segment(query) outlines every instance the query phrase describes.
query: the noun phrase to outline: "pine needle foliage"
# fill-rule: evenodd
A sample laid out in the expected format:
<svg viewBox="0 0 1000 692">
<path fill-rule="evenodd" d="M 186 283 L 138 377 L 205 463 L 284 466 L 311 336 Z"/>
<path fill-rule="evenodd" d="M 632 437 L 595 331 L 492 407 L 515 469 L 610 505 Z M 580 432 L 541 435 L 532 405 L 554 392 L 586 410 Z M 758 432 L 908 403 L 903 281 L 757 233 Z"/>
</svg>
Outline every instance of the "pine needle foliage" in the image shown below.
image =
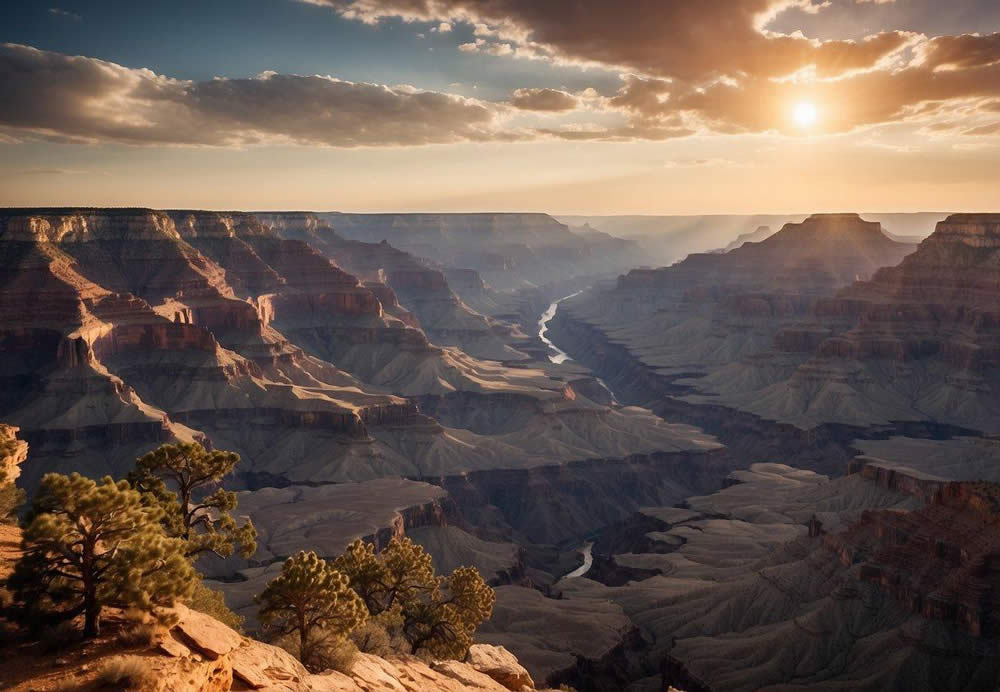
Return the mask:
<svg viewBox="0 0 1000 692">
<path fill-rule="evenodd" d="M 440 658 L 464 659 L 478 626 L 491 616 L 496 594 L 474 567 L 461 567 L 447 576 L 435 575 L 430 555 L 420 546 L 407 537 L 392 539 L 383 551 L 377 554 L 373 545 L 356 539 L 334 562 L 334 567 L 349 577 L 351 588 L 357 592 L 373 617 L 399 623 L 399 628 L 409 647 L 409 653 Z"/>
<path fill-rule="evenodd" d="M 233 472 L 241 457 L 234 452 L 218 450 L 209 451 L 197 443 L 163 444 L 138 459 L 134 470 L 127 479 L 154 504 L 162 508 L 164 529 L 169 536 L 181 538 L 186 542 L 186 554 L 193 559 L 204 553 L 213 553 L 223 558 L 231 556 L 238 548 L 242 557 L 249 558 L 256 552 L 256 529 L 248 518 L 239 526 L 230 513 L 237 508 L 237 494 L 219 487 L 220 480 Z"/>
<path fill-rule="evenodd" d="M 365 622 L 367 615 L 364 603 L 350 587 L 348 577 L 312 552 L 301 551 L 286 560 L 278 577 L 271 581 L 256 600 L 259 605 L 259 619 L 268 634 L 279 637 L 297 636 L 298 655 L 305 666 L 315 671 L 323 671 L 325 654 L 334 642 L 342 640 L 354 629 Z"/>
<path fill-rule="evenodd" d="M 84 614 L 84 637 L 93 637 L 99 633 L 101 612 L 105 606 L 133 608 L 152 613 L 160 606 L 172 605 L 174 599 L 188 596 L 197 579 L 189 560 L 185 558 L 183 541 L 165 536 L 161 526 L 162 512 L 159 508 L 146 506 L 138 493 L 125 481 L 115 482 L 108 476 L 99 483 L 75 473 L 68 475 L 50 473 L 43 477 L 33 505 L 26 519 L 22 537 L 23 554 L 7 582 L 28 623 L 68 620 Z"/>
</svg>

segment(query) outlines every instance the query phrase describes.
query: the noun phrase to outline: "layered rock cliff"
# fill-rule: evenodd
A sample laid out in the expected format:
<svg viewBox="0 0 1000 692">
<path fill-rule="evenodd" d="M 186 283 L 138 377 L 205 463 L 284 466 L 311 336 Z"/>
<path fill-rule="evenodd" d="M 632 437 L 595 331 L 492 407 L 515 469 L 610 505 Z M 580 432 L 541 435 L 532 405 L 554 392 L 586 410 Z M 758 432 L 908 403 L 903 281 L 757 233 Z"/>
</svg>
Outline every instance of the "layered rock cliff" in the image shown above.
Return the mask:
<svg viewBox="0 0 1000 692">
<path fill-rule="evenodd" d="M 808 429 L 827 423 L 869 426 L 905 421 L 923 421 L 994 433 L 999 403 L 996 397 L 998 330 L 991 297 L 995 292 L 996 219 L 989 215 L 953 215 L 897 267 L 894 263 L 913 247 L 890 240 L 857 217 L 820 215 L 799 226 L 789 226 L 761 243 L 751 243 L 723 255 L 694 256 L 670 269 L 630 271 L 614 290 L 595 290 L 565 302 L 552 326 L 554 335 L 573 332 L 578 350 L 587 353 L 586 329 L 593 330 L 608 348 L 621 349 L 664 382 L 664 389 L 689 404 L 723 406 Z"/>
<path fill-rule="evenodd" d="M 442 265 L 476 270 L 492 287 L 502 290 L 549 283 L 578 276 L 616 273 L 641 262 L 642 254 L 637 244 L 597 232 L 574 233 L 567 226 L 544 214 L 485 213 L 475 214 L 346 214 L 324 214 L 325 219 L 345 238 L 375 243 L 385 240 L 393 246 L 419 257 L 431 258 Z"/>
<path fill-rule="evenodd" d="M 256 215 L 267 225 L 283 237 L 303 240 L 319 250 L 328 258 L 366 281 L 386 285 L 408 311 L 413 312 L 430 341 L 441 346 L 457 346 L 474 357 L 508 361 L 523 360 L 527 357 L 504 341 L 504 327 L 469 308 L 452 291 L 443 272 L 385 242 L 371 243 L 345 239 L 316 215 L 272 213 Z"/>
</svg>

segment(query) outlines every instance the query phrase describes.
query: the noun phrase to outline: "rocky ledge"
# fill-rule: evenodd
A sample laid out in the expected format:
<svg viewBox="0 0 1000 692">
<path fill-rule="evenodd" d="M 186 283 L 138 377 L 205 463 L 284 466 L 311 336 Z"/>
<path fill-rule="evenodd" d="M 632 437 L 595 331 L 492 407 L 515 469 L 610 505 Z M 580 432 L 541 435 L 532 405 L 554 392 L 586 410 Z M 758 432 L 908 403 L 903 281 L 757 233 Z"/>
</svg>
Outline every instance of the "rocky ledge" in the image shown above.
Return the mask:
<svg viewBox="0 0 1000 692">
<path fill-rule="evenodd" d="M 123 651 L 107 645 L 91 649 L 76 646 L 53 661 L 21 660 L 20 670 L 5 671 L 5 689 L 20 692 L 42 689 L 88 689 L 93 685 L 102 666 L 127 653 L 129 658 L 139 659 L 150 672 L 148 683 L 142 688 L 151 692 L 224 692 L 230 690 L 266 690 L 270 692 L 423 692 L 434 690 L 445 692 L 529 692 L 536 689 L 530 676 L 513 655 L 502 647 L 478 644 L 472 646 L 465 660 L 425 661 L 413 656 L 402 655 L 383 658 L 369 654 L 359 654 L 346 672 L 329 671 L 311 674 L 292 656 L 280 648 L 245 637 L 209 616 L 179 605 L 176 610 L 177 622 L 167 630 L 160 631 L 150 649 Z"/>
</svg>

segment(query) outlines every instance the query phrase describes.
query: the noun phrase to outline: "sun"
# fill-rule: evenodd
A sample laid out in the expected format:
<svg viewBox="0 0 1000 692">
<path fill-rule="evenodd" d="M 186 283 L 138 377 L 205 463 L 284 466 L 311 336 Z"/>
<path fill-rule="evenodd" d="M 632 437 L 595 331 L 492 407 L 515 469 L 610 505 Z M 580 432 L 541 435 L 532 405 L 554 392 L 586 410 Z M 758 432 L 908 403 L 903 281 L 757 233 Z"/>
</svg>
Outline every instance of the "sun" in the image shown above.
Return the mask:
<svg viewBox="0 0 1000 692">
<path fill-rule="evenodd" d="M 815 104 L 808 102 L 800 102 L 795 107 L 793 113 L 794 120 L 798 127 L 805 129 L 811 127 L 817 122 L 818 116 L 818 112 Z"/>
</svg>

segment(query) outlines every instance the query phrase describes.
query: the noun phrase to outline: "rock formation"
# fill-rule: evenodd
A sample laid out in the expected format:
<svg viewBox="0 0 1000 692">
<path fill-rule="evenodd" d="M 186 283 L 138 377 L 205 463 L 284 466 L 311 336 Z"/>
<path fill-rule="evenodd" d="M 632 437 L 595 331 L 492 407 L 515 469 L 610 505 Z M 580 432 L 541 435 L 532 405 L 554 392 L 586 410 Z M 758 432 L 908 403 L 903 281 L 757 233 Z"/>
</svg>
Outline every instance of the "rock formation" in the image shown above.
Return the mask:
<svg viewBox="0 0 1000 692">
<path fill-rule="evenodd" d="M 257 214 L 266 225 L 283 237 L 306 241 L 340 266 L 371 284 L 385 286 L 418 320 L 421 327 L 433 343 L 444 346 L 456 346 L 473 356 L 492 360 L 511 361 L 523 360 L 527 357 L 505 342 L 502 336 L 513 337 L 509 328 L 474 311 L 453 293 L 443 272 L 385 242 L 371 243 L 345 239 L 326 223 L 313 214 Z"/>
<path fill-rule="evenodd" d="M 964 619 L 962 604 L 976 602 L 982 612 L 996 613 L 989 556 L 995 549 L 990 509 L 984 515 L 977 491 L 955 491 L 934 506 L 856 475 L 834 480 L 779 464 L 755 464 L 750 470 L 733 472 L 730 486 L 716 493 L 689 499 L 686 507 L 644 507 L 632 540 L 622 541 L 626 524 L 615 529 L 623 549 L 614 551 L 614 560 L 638 575 L 624 584 L 609 586 L 587 578 L 563 579 L 557 585 L 567 602 L 609 599 L 652 640 L 646 646 L 647 661 L 661 663 L 662 683 L 697 690 L 811 689 L 834 690 L 861 684 L 884 690 L 985 688 L 1000 672 L 996 637 L 978 635 L 965 623 L 986 622 L 985 618 Z M 915 607 L 906 594 L 933 593 L 934 607 Z M 631 668 L 630 681 L 650 674 L 640 662 Z M 822 523 L 823 534 L 810 538 L 808 525 L 815 519 Z M 938 538 L 945 547 L 939 557 L 926 555 Z M 965 548 L 961 554 L 948 547 L 960 542 Z M 852 547 L 849 553 L 836 549 L 842 544 Z M 920 586 L 911 589 L 906 575 Z"/>
<path fill-rule="evenodd" d="M 170 628 L 158 628 L 149 647 L 123 644 L 105 636 L 96 646 L 75 645 L 56 654 L 29 653 L 7 658 L 0 666 L 4 689 L 22 692 L 38 689 L 85 689 L 93 685 L 103 667 L 123 657 L 139 661 L 147 672 L 143 690 L 170 692 L 224 692 L 230 690 L 282 690 L 288 692 L 372 692 L 376 690 L 415 692 L 438 690 L 445 692 L 529 692 L 536 689 L 533 679 L 512 654 L 502 647 L 479 644 L 472 645 L 465 661 L 428 661 L 402 654 L 386 658 L 360 653 L 345 672 L 309 673 L 297 659 L 278 647 L 245 637 L 212 617 L 178 604 Z M 12 556 L 6 552 L 7 542 L 0 540 L 0 569 L 6 569 Z M 114 624 L 114 613 L 107 618 Z"/>
<path fill-rule="evenodd" d="M 336 214 L 323 215 L 338 233 L 349 239 L 378 243 L 384 239 L 393 246 L 419 257 L 430 258 L 444 266 L 475 270 L 492 286 L 500 290 L 514 289 L 527 285 L 539 285 L 576 276 L 616 273 L 641 261 L 641 252 L 636 244 L 592 230 L 576 233 L 546 214 Z"/>
</svg>

